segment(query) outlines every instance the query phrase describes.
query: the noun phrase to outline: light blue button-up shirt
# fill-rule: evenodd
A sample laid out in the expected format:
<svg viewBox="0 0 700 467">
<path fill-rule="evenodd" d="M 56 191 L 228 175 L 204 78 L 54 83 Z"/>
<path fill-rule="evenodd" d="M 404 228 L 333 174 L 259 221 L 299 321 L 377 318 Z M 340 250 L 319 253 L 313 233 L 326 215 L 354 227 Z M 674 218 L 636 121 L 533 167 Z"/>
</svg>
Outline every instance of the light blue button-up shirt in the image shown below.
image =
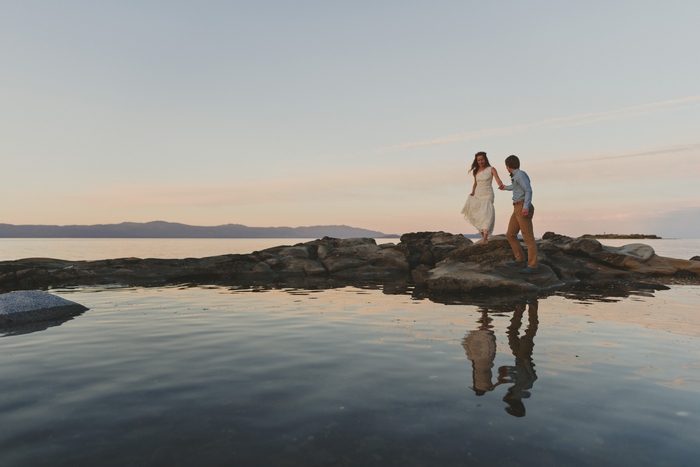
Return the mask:
<svg viewBox="0 0 700 467">
<path fill-rule="evenodd" d="M 505 190 L 512 191 L 513 195 L 512 198 L 514 203 L 521 201 L 524 201 L 523 205 L 523 209 L 530 209 L 532 200 L 532 190 L 529 177 L 525 172 L 517 168 L 512 174 L 513 178 L 513 183 L 505 187 Z"/>
</svg>

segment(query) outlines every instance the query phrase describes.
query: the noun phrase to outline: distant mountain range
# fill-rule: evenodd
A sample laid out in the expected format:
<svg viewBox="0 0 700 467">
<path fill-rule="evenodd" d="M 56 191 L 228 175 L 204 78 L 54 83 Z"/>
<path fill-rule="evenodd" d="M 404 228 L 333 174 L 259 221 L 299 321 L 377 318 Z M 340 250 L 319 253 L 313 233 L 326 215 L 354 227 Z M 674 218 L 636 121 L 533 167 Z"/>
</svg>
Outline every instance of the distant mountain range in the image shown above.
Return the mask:
<svg viewBox="0 0 700 467">
<path fill-rule="evenodd" d="M 381 232 L 342 225 L 327 225 L 303 227 L 250 227 L 238 224 L 229 224 L 217 226 L 193 226 L 184 224 L 158 221 L 143 223 L 126 222 L 117 224 L 83 225 L 69 225 L 65 226 L 49 225 L 22 225 L 0 224 L 0 238 L 320 238 L 326 236 L 338 238 L 370 237 L 375 238 L 396 236 L 385 234 Z"/>
</svg>

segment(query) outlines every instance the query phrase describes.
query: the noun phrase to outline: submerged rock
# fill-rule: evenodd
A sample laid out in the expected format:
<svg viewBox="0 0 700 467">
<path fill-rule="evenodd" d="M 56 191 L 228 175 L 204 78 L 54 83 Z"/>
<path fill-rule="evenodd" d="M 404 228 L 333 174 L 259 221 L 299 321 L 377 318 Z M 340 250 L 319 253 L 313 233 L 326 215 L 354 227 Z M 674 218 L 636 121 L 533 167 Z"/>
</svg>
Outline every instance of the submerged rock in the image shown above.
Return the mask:
<svg viewBox="0 0 700 467">
<path fill-rule="evenodd" d="M 84 306 L 49 293 L 31 290 L 29 291 L 16 291 L 0 295 L 0 327 L 8 327 L 38 322 L 58 320 L 80 314 L 88 309 Z"/>
</svg>

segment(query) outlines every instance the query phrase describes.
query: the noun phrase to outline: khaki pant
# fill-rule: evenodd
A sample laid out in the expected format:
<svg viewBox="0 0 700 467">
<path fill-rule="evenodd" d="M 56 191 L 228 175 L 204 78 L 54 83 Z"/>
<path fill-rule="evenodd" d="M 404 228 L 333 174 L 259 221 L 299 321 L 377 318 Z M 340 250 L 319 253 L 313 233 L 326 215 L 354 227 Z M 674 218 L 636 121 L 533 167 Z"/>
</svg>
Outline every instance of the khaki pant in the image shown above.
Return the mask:
<svg viewBox="0 0 700 467">
<path fill-rule="evenodd" d="M 528 249 L 528 267 L 536 269 L 538 267 L 537 256 L 537 247 L 534 238 L 532 219 L 534 212 L 534 206 L 531 205 L 528 216 L 525 218 L 522 217 L 523 202 L 514 203 L 514 211 L 509 222 L 506 235 L 515 256 L 516 261 L 521 262 L 525 261 L 524 251 L 517 237 L 518 233 L 522 232 L 523 239 Z"/>
</svg>

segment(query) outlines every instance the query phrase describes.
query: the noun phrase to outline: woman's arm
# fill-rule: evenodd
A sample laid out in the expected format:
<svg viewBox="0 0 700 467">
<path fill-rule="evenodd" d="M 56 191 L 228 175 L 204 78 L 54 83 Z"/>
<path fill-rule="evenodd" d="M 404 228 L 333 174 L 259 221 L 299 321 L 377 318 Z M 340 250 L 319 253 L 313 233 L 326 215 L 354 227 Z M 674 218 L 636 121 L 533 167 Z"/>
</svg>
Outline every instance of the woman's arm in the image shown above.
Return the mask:
<svg viewBox="0 0 700 467">
<path fill-rule="evenodd" d="M 474 196 L 475 192 L 477 186 L 476 175 L 474 175 L 474 182 L 471 194 L 470 195 L 470 196 Z"/>
<path fill-rule="evenodd" d="M 496 169 L 492 167 L 492 169 L 491 167 L 492 173 L 496 180 L 498 185 L 499 189 L 504 189 L 505 185 L 502 182 L 498 174 Z"/>
</svg>

